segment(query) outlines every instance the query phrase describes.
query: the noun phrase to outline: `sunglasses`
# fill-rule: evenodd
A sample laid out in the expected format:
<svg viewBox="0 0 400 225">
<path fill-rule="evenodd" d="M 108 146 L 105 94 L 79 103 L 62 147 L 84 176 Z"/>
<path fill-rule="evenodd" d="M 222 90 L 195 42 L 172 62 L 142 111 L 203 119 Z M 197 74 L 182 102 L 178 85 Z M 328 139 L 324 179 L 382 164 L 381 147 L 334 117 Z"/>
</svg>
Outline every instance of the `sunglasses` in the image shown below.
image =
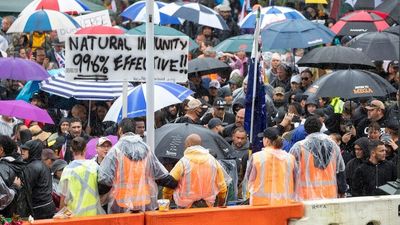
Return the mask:
<svg viewBox="0 0 400 225">
<path fill-rule="evenodd" d="M 307 77 L 302 77 L 301 80 L 305 80 L 306 81 L 310 79 Z"/>
</svg>

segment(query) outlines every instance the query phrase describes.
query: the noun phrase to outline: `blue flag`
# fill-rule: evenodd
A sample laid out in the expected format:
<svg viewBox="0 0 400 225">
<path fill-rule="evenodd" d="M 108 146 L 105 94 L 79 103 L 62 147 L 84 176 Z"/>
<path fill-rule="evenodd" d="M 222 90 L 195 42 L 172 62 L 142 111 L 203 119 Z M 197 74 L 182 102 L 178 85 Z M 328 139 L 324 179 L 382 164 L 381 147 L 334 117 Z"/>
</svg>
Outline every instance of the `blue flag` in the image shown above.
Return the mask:
<svg viewBox="0 0 400 225">
<path fill-rule="evenodd" d="M 248 82 L 246 96 L 245 119 L 244 126 L 249 135 L 252 128 L 253 132 L 253 136 L 251 141 L 251 150 L 254 152 L 260 151 L 263 147 L 262 140 L 262 136 L 261 138 L 257 136 L 260 132 L 261 134 L 266 127 L 266 118 L 265 91 L 260 71 L 260 67 L 257 68 L 256 81 L 256 95 L 254 101 L 254 110 L 252 110 L 253 94 L 254 67 L 255 65 L 253 57 L 249 65 Z M 251 126 L 251 120 L 253 120 L 253 126 Z"/>
</svg>

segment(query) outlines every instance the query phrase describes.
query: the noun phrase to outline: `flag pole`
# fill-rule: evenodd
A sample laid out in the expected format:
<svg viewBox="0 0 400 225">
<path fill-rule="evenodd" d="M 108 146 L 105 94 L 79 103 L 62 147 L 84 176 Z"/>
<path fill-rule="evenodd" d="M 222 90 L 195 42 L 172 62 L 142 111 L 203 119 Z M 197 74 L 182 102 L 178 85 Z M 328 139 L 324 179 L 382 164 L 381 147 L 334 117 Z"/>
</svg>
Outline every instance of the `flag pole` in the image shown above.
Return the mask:
<svg viewBox="0 0 400 225">
<path fill-rule="evenodd" d="M 146 0 L 146 100 L 147 98 L 146 105 L 146 141 L 151 151 L 155 151 L 155 142 L 154 113 L 154 21 L 153 23 L 154 17 L 153 18 L 154 10 L 154 0 Z"/>
<path fill-rule="evenodd" d="M 256 90 L 258 78 L 257 76 L 258 66 L 259 51 L 258 50 L 258 41 L 260 33 L 260 7 L 258 7 L 257 11 L 256 22 L 256 26 L 254 34 L 254 39 L 251 59 L 252 61 L 254 57 L 254 66 L 253 83 L 253 87 L 251 112 L 250 127 L 250 143 L 253 144 L 254 128 L 253 130 L 254 120 L 254 114 L 256 95 Z"/>
</svg>

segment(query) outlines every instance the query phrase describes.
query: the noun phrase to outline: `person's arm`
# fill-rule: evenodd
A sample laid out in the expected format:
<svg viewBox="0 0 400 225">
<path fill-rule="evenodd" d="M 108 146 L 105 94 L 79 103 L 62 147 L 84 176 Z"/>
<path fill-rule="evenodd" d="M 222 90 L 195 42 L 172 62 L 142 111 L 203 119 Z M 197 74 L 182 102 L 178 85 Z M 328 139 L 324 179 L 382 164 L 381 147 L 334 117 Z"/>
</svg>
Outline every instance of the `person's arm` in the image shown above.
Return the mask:
<svg viewBox="0 0 400 225">
<path fill-rule="evenodd" d="M 61 194 L 60 197 L 60 204 L 59 208 L 61 209 L 65 207 L 66 206 L 65 203 L 65 196 Z"/>
<path fill-rule="evenodd" d="M 178 162 L 170 172 L 170 176 L 178 183 L 178 181 L 179 181 L 184 169 L 182 161 L 178 161 Z M 175 188 L 165 187 L 164 186 L 162 193 L 163 191 L 163 198 L 166 199 L 172 199 L 172 196 Z"/>
<path fill-rule="evenodd" d="M 113 148 L 106 156 L 101 163 L 98 172 L 98 186 L 99 194 L 102 195 L 108 193 L 112 187 L 114 178 L 115 176 L 116 165 L 115 148 Z"/>
<path fill-rule="evenodd" d="M 12 188 L 7 187 L 7 186 L 3 180 L 1 176 L 0 179 L 0 210 L 2 210 L 8 206 L 13 200 L 16 193 Z"/>
<path fill-rule="evenodd" d="M 224 206 L 225 204 L 226 199 L 227 195 L 227 185 L 225 181 L 225 174 L 227 175 L 224 171 L 221 165 L 217 162 L 217 171 L 216 184 L 219 190 L 219 192 L 217 196 L 218 202 L 217 201 L 218 206 Z"/>
</svg>

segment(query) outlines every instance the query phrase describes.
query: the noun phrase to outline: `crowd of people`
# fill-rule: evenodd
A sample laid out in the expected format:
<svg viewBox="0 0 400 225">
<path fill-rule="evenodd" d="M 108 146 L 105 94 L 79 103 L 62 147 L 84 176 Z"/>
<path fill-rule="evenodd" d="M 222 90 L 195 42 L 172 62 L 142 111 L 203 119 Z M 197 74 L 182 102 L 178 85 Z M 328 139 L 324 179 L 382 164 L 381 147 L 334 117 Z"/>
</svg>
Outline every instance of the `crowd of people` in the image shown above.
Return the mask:
<svg viewBox="0 0 400 225">
<path fill-rule="evenodd" d="M 328 72 L 311 68 L 292 68 L 291 63 L 310 49 L 297 49 L 296 54 L 277 52 L 263 52 L 260 63 L 264 83 L 267 120 L 255 123 L 265 123 L 267 128 L 257 136 L 262 139 L 263 149 L 253 153 L 249 138 L 249 132 L 244 128 L 249 58 L 248 53 L 241 51 L 230 53 L 216 52 L 213 47 L 221 41 L 241 33 L 228 5 L 216 6 L 231 29 L 227 31 L 221 31 L 205 26 L 197 27 L 186 24 L 180 28 L 194 38 L 200 47 L 189 54 L 193 57 L 213 57 L 229 64 L 232 72 L 206 75 L 189 74 L 186 86 L 194 91 L 193 99 L 155 111 L 155 129 L 170 123 L 185 123 L 201 125 L 220 136 L 232 147 L 224 159 L 215 159 L 215 149 L 206 149 L 200 134 L 189 134 L 185 139 L 183 157 L 179 159 L 159 158 L 146 143 L 146 118 L 126 118 L 117 123 L 103 120 L 112 102 L 93 102 L 69 100 L 40 91 L 31 95 L 30 103 L 48 111 L 56 125 L 47 124 L 0 115 L 0 214 L 10 218 L 15 213 L 25 217 L 31 215 L 36 219 L 52 218 L 58 211 L 68 209 L 76 216 L 154 210 L 158 208 L 157 199 L 169 199 L 179 208 L 223 206 L 232 201 L 253 205 L 280 204 L 313 199 L 381 195 L 380 186 L 397 179 L 396 168 L 398 163 L 400 120 L 399 61 L 374 62 L 377 67 L 374 72 L 387 79 L 398 91 L 382 98 L 363 98 L 347 100 L 336 97 L 320 98 L 303 94 L 312 83 Z M 63 68 L 64 44 L 58 41 L 56 32 L 24 34 L 8 34 L 7 30 L 15 19 L 11 16 L 3 17 L 0 35 L 8 41 L 8 50 L 0 52 L 2 57 L 19 57 L 32 60 L 48 69 Z M 26 81 L 1 80 L 0 100 L 15 100 Z M 96 137 L 96 156 L 87 158 L 87 142 Z M 308 6 L 303 11 L 307 17 L 327 16 Z M 114 144 L 107 135 L 116 135 L 119 141 Z M 337 44 L 346 44 L 346 38 L 342 38 Z M 231 163 L 232 167 L 227 167 L 226 162 Z M 335 22 L 329 19 L 327 25 Z"/>
</svg>

